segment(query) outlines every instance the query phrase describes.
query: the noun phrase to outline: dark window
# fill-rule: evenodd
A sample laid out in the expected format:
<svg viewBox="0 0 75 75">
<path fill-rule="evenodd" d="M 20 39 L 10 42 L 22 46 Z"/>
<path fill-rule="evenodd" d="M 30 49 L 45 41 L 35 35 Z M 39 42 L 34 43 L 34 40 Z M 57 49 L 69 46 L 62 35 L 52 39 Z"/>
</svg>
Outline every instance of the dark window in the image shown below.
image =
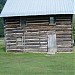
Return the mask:
<svg viewBox="0 0 75 75">
<path fill-rule="evenodd" d="M 26 19 L 27 18 L 20 18 L 21 26 L 27 26 Z"/>
<path fill-rule="evenodd" d="M 55 22 L 55 18 L 54 17 L 50 17 L 49 22 L 50 24 L 54 24 Z"/>
</svg>

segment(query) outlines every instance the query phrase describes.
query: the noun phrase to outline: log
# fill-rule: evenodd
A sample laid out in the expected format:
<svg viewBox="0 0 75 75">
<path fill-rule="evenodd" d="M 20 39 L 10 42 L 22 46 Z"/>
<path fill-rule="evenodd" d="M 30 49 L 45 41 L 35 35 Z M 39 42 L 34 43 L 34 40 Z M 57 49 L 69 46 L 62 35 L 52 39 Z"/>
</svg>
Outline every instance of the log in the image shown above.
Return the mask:
<svg viewBox="0 0 75 75">
<path fill-rule="evenodd" d="M 58 48 L 57 51 L 60 52 L 72 52 L 73 50 L 73 48 Z"/>
<path fill-rule="evenodd" d="M 72 38 L 72 35 L 67 35 L 69 34 L 65 35 L 62 35 L 58 34 L 57 36 L 56 34 L 56 38 Z"/>
</svg>

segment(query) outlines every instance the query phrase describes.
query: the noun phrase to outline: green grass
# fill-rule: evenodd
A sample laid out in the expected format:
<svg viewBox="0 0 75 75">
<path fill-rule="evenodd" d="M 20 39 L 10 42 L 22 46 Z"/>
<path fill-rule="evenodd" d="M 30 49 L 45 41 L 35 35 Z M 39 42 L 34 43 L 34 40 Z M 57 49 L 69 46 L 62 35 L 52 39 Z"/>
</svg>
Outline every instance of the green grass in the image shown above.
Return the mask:
<svg viewBox="0 0 75 75">
<path fill-rule="evenodd" d="M 4 52 L 5 48 L 4 46 L 4 42 L 3 38 L 0 38 L 0 52 Z"/>
<path fill-rule="evenodd" d="M 49 56 L 46 54 L 32 53 L 6 53 L 3 51 L 4 47 L 3 42 L 0 41 L 0 75 L 74 75 L 74 65 L 75 67 L 74 62 L 75 57 L 74 59 L 74 53 L 64 54 L 66 53 L 57 54 L 53 55 L 49 55 Z"/>
</svg>

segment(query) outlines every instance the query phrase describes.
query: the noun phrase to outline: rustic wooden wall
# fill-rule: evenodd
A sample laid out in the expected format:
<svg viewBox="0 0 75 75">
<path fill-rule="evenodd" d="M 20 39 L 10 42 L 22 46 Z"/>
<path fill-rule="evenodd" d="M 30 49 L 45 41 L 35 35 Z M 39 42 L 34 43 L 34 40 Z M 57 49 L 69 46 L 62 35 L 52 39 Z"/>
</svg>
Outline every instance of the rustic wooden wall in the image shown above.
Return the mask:
<svg viewBox="0 0 75 75">
<path fill-rule="evenodd" d="M 51 16 L 39 16 L 23 17 L 14 17 L 4 18 L 5 24 L 4 28 L 6 29 L 4 29 L 5 37 L 6 51 L 24 51 L 29 52 L 27 51 L 43 52 L 47 52 L 47 48 L 48 44 L 47 46 L 48 43 L 47 36 L 50 31 L 55 31 L 56 33 L 57 45 L 58 51 L 72 51 L 73 46 L 72 45 L 72 24 L 71 26 L 72 15 L 55 15 L 55 18 L 56 20 L 54 25 L 50 24 L 49 23 L 49 17 Z M 26 19 L 26 22 L 27 26 L 23 25 L 22 26 L 21 19 L 22 18 Z M 25 48 L 24 46 L 25 44 Z M 26 40 L 23 40 L 24 39 Z"/>
<path fill-rule="evenodd" d="M 22 50 L 17 48 L 19 47 L 16 46 L 17 42 L 16 44 L 16 39 L 18 36 L 22 36 L 23 35 L 22 30 L 20 26 L 20 18 L 16 17 L 15 18 L 11 17 L 13 18 L 4 18 L 5 24 L 4 29 L 5 27 L 4 31 L 5 35 L 5 40 L 6 44 L 5 42 L 6 47 L 6 51 L 13 50 L 13 51 L 16 50 Z"/>
<path fill-rule="evenodd" d="M 57 15 L 56 18 L 56 31 L 57 39 L 57 43 L 58 51 L 72 51 L 73 50 L 72 37 L 72 15 L 59 15 L 61 16 Z"/>
</svg>

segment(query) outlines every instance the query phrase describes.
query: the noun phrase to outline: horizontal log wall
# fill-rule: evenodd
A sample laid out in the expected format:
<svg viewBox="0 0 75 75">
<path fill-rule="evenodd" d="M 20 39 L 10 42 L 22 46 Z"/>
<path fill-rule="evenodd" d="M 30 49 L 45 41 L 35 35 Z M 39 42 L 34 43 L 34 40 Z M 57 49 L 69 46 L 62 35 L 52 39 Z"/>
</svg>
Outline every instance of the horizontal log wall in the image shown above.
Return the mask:
<svg viewBox="0 0 75 75">
<path fill-rule="evenodd" d="M 47 41 L 48 43 L 47 33 L 48 33 L 53 30 L 54 30 L 55 26 L 49 26 L 48 23 L 44 23 L 46 24 L 42 23 L 44 24 L 39 23 L 41 24 L 36 25 L 38 24 L 28 24 L 27 27 L 24 28 L 25 32 L 25 51 L 29 51 L 28 50 L 32 51 L 34 50 L 30 50 L 33 49 L 36 51 L 43 52 L 47 52 L 47 48 L 48 44 Z M 30 49 L 29 49 L 29 48 L 30 48 Z"/>
<path fill-rule="evenodd" d="M 5 18 L 5 24 L 4 28 L 6 28 L 4 30 L 6 43 L 6 51 L 21 51 L 23 49 L 18 48 L 16 40 L 18 35 L 18 37 L 22 37 L 23 34 L 22 29 L 20 26 L 20 18 L 18 17 L 12 18 L 14 17 L 10 18 Z"/>
<path fill-rule="evenodd" d="M 5 21 L 5 27 L 4 25 L 5 29 L 5 33 L 6 45 L 6 50 L 9 51 L 18 51 L 33 52 L 31 51 L 38 52 L 47 52 L 48 44 L 48 40 L 47 35 L 50 31 L 54 31 L 55 27 L 56 26 L 52 25 L 50 27 L 49 22 L 49 17 L 45 17 L 44 19 L 43 17 L 41 18 L 36 17 L 38 18 L 29 18 L 31 17 L 27 18 L 26 17 L 27 22 L 26 20 L 27 26 L 23 25 L 20 20 L 21 20 L 18 16 L 17 18 L 13 19 L 15 18 L 6 18 Z"/>
<path fill-rule="evenodd" d="M 31 51 L 36 52 L 47 52 L 48 44 L 48 42 L 47 33 L 53 30 L 54 30 L 55 26 L 49 26 L 49 17 L 47 16 L 43 17 L 27 17 L 26 20 L 27 26 L 23 25 L 25 26 L 22 26 L 25 33 L 25 38 L 24 36 L 25 40 L 25 51 L 28 52 L 33 52 Z"/>
<path fill-rule="evenodd" d="M 5 24 L 4 28 L 6 29 L 4 29 L 6 44 L 5 42 L 6 46 L 6 50 L 9 51 L 24 51 L 28 52 L 32 51 L 39 52 L 47 52 L 48 46 L 48 33 L 52 31 L 55 31 L 56 32 L 57 46 L 58 51 L 72 51 L 73 47 L 72 42 L 72 24 L 71 26 L 72 15 L 55 15 L 55 18 L 56 20 L 54 25 L 50 24 L 49 25 L 49 20 L 50 16 L 43 16 L 39 17 L 41 16 L 35 17 L 37 16 L 33 17 L 15 17 L 5 18 Z M 23 25 L 22 26 L 21 19 L 21 18 L 25 18 L 26 20 L 26 22 L 27 26 Z M 24 39 L 26 40 L 23 40 Z"/>
<path fill-rule="evenodd" d="M 72 39 L 72 24 L 71 26 L 72 22 L 71 23 L 72 19 L 72 15 L 59 15 L 61 16 L 56 16 L 56 32 L 57 38 L 56 36 L 57 40 L 57 45 L 58 51 L 72 51 L 73 50 Z"/>
</svg>

